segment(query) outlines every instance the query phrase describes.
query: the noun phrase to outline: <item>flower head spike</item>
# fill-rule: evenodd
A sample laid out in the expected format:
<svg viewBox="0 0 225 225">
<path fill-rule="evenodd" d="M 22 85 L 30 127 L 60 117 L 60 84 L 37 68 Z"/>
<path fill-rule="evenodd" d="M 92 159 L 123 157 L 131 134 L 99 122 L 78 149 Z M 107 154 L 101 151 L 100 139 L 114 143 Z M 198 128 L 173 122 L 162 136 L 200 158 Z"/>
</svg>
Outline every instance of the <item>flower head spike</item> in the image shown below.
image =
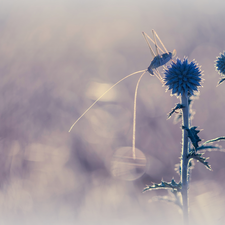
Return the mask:
<svg viewBox="0 0 225 225">
<path fill-rule="evenodd" d="M 215 62 L 215 66 L 217 72 L 218 70 L 218 73 L 222 75 L 222 79 L 218 82 L 218 85 L 222 83 L 225 79 L 225 51 L 224 53 L 220 53 L 220 56 L 218 56 L 216 61 Z"/>
<path fill-rule="evenodd" d="M 215 62 L 216 71 L 218 71 L 218 73 L 225 75 L 225 51 L 224 53 L 220 53 L 220 56 L 218 56 L 216 61 Z"/>
<path fill-rule="evenodd" d="M 165 76 L 164 80 L 166 85 L 168 86 L 168 90 L 172 90 L 172 95 L 177 93 L 177 96 L 184 94 L 188 95 L 190 96 L 194 94 L 194 91 L 198 91 L 198 86 L 201 86 L 200 81 L 201 83 L 201 78 L 202 72 L 198 66 L 198 64 L 193 61 L 189 64 L 187 58 L 184 58 L 183 62 L 179 59 L 177 59 L 177 62 L 172 62 L 171 67 L 168 67 L 165 71 Z"/>
</svg>

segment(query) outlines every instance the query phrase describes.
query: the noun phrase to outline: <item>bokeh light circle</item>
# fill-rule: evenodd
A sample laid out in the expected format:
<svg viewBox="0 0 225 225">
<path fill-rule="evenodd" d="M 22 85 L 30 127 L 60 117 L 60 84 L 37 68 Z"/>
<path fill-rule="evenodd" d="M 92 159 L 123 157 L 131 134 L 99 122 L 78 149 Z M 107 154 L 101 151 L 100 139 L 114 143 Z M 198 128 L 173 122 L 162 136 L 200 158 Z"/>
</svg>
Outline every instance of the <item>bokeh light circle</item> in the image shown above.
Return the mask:
<svg viewBox="0 0 225 225">
<path fill-rule="evenodd" d="M 146 163 L 147 161 L 145 156 L 143 152 L 140 150 L 136 148 L 135 151 L 135 157 L 134 159 L 133 154 L 132 147 L 123 147 L 116 150 L 111 160 L 111 166 L 110 171 L 111 169 L 111 174 L 115 177 L 124 180 L 131 181 L 135 180 L 139 178 L 145 173 L 146 167 Z"/>
</svg>

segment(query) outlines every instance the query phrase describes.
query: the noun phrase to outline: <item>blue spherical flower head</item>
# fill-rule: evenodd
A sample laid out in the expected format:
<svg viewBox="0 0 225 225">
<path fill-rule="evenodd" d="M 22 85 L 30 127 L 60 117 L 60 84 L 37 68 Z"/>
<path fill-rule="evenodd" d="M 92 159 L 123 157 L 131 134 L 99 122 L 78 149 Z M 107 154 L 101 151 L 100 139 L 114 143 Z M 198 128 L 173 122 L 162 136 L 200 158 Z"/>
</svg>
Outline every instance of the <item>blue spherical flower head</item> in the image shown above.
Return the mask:
<svg viewBox="0 0 225 225">
<path fill-rule="evenodd" d="M 221 74 L 225 75 L 225 51 L 224 53 L 220 53 L 220 56 L 218 56 L 216 61 L 215 62 L 215 66 L 217 71 Z"/>
<path fill-rule="evenodd" d="M 221 84 L 221 83 L 225 81 L 225 51 L 224 53 L 220 53 L 220 56 L 218 56 L 216 61 L 215 62 L 215 67 L 217 72 L 218 70 L 218 73 L 222 75 L 222 77 L 220 81 L 219 81 L 217 86 Z"/>
<path fill-rule="evenodd" d="M 184 58 L 183 62 L 179 59 L 177 59 L 177 62 L 172 62 L 171 66 L 166 69 L 165 72 L 165 76 L 164 80 L 166 85 L 168 86 L 168 90 L 172 90 L 172 95 L 177 93 L 177 96 L 185 94 L 186 95 L 190 96 L 194 94 L 194 91 L 198 91 L 198 86 L 201 86 L 200 81 L 201 83 L 201 79 L 202 73 L 200 69 L 197 64 L 193 61 L 189 64 L 187 58 Z"/>
</svg>

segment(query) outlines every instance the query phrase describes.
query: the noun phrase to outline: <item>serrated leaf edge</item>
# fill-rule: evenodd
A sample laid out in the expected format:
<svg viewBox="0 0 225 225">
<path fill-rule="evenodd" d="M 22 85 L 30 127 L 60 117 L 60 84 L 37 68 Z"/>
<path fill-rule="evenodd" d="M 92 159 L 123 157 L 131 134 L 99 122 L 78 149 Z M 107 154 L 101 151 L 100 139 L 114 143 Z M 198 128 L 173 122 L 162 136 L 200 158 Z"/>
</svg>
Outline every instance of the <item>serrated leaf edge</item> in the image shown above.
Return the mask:
<svg viewBox="0 0 225 225">
<path fill-rule="evenodd" d="M 162 180 L 160 184 L 158 184 L 154 183 L 153 185 L 149 186 L 147 185 L 143 190 L 143 192 L 148 191 L 155 189 L 174 189 L 179 192 L 181 191 L 181 182 L 178 183 L 177 184 L 173 178 L 171 182 L 166 182 Z"/>
</svg>

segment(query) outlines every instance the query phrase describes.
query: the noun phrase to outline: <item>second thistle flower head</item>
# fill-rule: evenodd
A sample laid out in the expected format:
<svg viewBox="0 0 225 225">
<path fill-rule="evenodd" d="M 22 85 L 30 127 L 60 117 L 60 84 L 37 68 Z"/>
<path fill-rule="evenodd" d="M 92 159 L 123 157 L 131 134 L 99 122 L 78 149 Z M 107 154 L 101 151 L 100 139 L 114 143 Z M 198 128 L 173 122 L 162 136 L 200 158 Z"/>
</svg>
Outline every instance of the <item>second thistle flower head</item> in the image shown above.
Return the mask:
<svg viewBox="0 0 225 225">
<path fill-rule="evenodd" d="M 201 83 L 201 78 L 202 72 L 196 63 L 193 61 L 189 64 L 187 58 L 184 58 L 183 62 L 179 59 L 178 58 L 176 62 L 172 62 L 171 67 L 168 67 L 165 71 L 165 76 L 164 80 L 166 83 L 164 84 L 168 86 L 168 90 L 172 90 L 172 94 L 177 94 L 177 96 L 184 94 L 189 95 L 189 96 L 194 94 L 194 91 L 198 91 L 198 86 L 201 86 L 200 81 Z"/>
<path fill-rule="evenodd" d="M 215 60 L 215 66 L 217 71 L 222 74 L 225 75 L 225 52 L 223 53 L 221 53 L 219 57 L 218 55 L 216 62 Z"/>
</svg>

